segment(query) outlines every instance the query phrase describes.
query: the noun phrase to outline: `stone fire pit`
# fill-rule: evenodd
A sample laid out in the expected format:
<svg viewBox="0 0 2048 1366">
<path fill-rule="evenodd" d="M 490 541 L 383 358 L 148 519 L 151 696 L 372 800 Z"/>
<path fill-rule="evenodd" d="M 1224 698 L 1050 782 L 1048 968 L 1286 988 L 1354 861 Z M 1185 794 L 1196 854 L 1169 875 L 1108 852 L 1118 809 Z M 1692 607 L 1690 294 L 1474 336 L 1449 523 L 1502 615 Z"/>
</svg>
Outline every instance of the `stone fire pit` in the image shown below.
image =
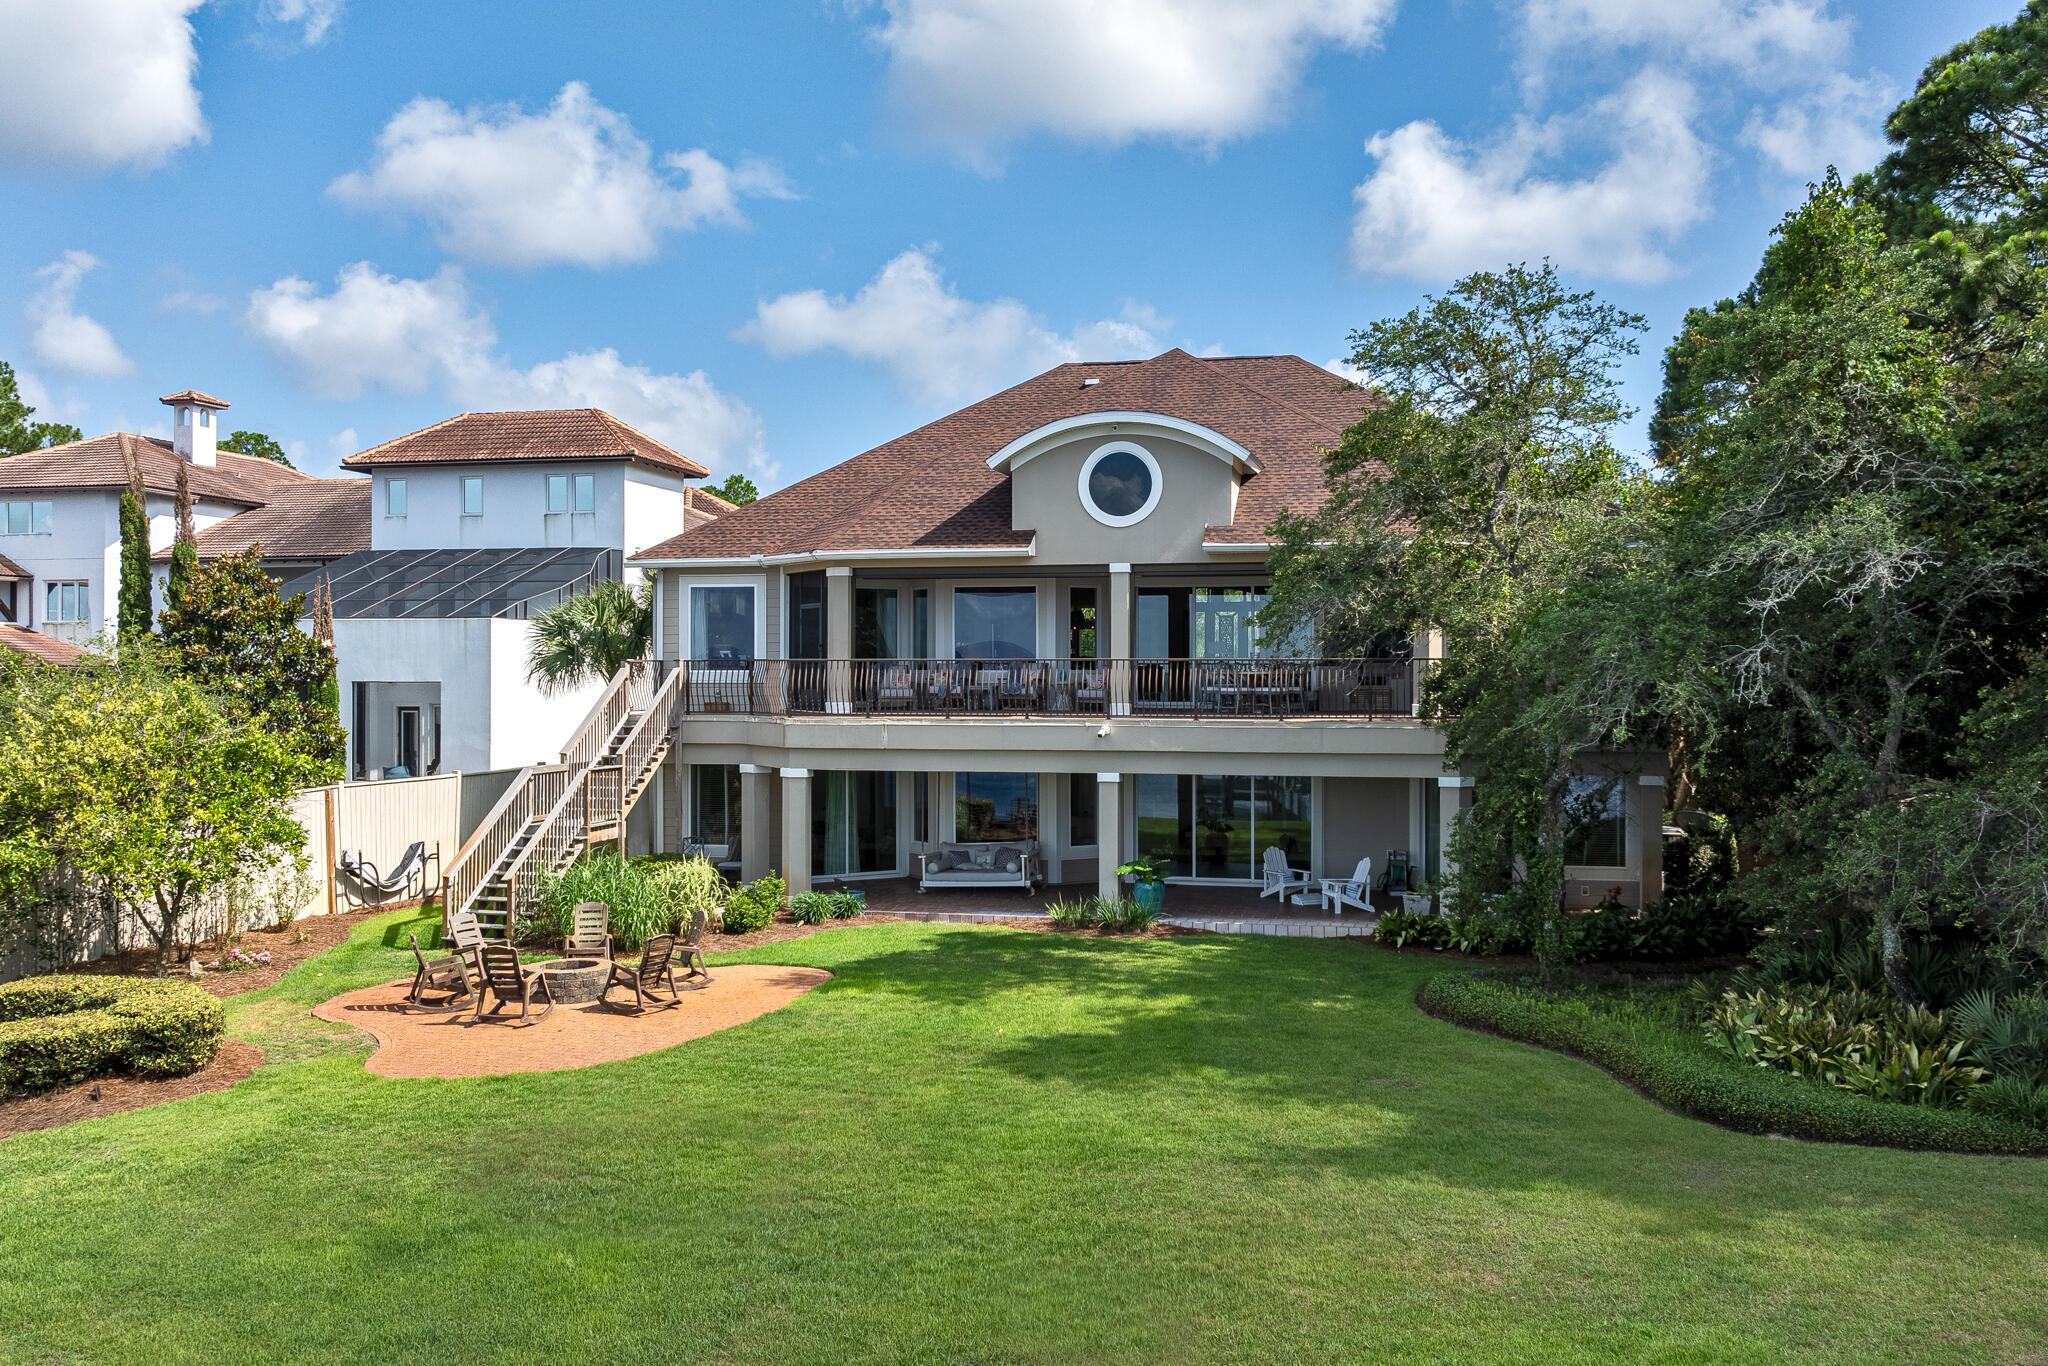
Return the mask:
<svg viewBox="0 0 2048 1366">
<path fill-rule="evenodd" d="M 610 974 L 610 960 L 594 958 L 566 958 L 539 963 L 538 970 L 544 975 L 550 999 L 557 1004 L 578 1004 L 596 1001 L 602 993 Z"/>
</svg>

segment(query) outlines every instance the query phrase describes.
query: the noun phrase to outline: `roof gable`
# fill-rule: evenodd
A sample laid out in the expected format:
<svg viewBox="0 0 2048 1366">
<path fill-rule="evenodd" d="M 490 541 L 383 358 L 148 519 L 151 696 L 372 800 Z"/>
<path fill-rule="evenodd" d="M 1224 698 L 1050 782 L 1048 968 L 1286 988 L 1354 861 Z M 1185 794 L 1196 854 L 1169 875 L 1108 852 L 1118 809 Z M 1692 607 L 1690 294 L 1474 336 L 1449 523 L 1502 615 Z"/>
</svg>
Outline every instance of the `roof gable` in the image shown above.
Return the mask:
<svg viewBox="0 0 2048 1366">
<path fill-rule="evenodd" d="M 628 460 L 692 477 L 706 476 L 706 468 L 598 408 L 461 414 L 345 458 L 342 465 L 354 469 L 401 465 L 515 461 Z"/>
<path fill-rule="evenodd" d="M 226 451 L 218 452 L 215 465 L 189 464 L 165 440 L 123 432 L 114 432 L 0 459 L 0 490 L 49 491 L 119 490 L 130 486 L 132 464 L 139 464 L 147 492 L 167 495 L 174 494 L 179 466 L 185 466 L 190 490 L 194 498 L 256 506 L 266 503 L 276 487 L 310 481 L 312 477 L 273 462 Z"/>
</svg>

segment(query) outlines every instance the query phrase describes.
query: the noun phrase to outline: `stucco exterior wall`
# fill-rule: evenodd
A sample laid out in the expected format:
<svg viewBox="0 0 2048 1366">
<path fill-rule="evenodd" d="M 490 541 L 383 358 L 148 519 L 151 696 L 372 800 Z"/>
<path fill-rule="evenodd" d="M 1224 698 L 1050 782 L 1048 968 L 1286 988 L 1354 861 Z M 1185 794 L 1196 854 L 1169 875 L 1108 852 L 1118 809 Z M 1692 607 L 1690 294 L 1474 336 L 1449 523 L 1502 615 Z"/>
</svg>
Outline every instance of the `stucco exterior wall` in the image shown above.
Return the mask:
<svg viewBox="0 0 2048 1366">
<path fill-rule="evenodd" d="M 531 622 L 494 619 L 482 624 L 488 627 L 491 768 L 558 761 L 564 746 L 604 689 L 604 683 L 589 683 L 557 696 L 546 696 L 526 677 L 532 629 Z"/>
<path fill-rule="evenodd" d="M 574 462 L 510 461 L 383 468 L 373 472 L 371 527 L 372 549 L 514 548 L 556 546 L 621 547 L 625 538 L 625 464 L 621 462 Z M 591 475 L 594 481 L 594 510 L 590 513 L 547 513 L 547 478 L 552 475 L 570 476 L 572 501 L 574 475 Z M 466 476 L 483 479 L 483 512 L 478 516 L 463 515 L 462 481 Z M 395 478 L 406 482 L 406 516 L 389 516 L 388 483 Z M 674 530 L 682 529 L 679 513 Z"/>
<path fill-rule="evenodd" d="M 1127 439 L 1151 454 L 1160 466 L 1160 497 L 1157 506 L 1142 521 L 1126 527 L 1107 526 L 1090 515 L 1080 497 L 1079 478 L 1088 456 L 1112 438 L 1092 437 L 1056 447 L 1023 463 L 1011 475 L 1013 528 L 1037 533 L 1037 559 L 1048 564 L 1203 562 L 1207 557 L 1201 546 L 1205 526 L 1230 522 L 1234 477 L 1229 466 L 1214 455 L 1165 437 L 1147 434 Z"/>
</svg>

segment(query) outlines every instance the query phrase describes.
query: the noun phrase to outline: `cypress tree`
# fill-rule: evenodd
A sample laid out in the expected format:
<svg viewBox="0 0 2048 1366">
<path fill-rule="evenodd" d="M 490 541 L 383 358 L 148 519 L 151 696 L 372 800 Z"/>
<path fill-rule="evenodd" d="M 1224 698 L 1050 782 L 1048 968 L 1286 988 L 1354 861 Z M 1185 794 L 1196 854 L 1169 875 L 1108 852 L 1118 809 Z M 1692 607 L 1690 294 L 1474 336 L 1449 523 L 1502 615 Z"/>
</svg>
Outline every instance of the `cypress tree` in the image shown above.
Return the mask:
<svg viewBox="0 0 2048 1366">
<path fill-rule="evenodd" d="M 192 578 L 199 566 L 187 466 L 181 461 L 177 468 L 175 494 L 176 537 L 172 555 L 167 588 L 167 610 L 174 610 L 184 602 Z"/>
<path fill-rule="evenodd" d="M 147 516 L 134 491 L 126 489 L 120 497 L 121 566 L 118 594 L 117 630 L 119 638 L 125 641 L 149 634 L 151 625 L 151 596 L 149 562 L 149 530 Z"/>
</svg>

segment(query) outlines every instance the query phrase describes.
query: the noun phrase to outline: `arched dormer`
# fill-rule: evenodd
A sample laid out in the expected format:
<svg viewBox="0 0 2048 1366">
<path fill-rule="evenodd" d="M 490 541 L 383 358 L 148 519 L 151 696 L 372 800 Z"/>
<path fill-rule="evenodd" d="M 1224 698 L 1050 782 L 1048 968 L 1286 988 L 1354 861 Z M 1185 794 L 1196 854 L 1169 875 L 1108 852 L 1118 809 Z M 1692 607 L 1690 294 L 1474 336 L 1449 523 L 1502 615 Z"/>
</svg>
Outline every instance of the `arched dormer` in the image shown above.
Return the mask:
<svg viewBox="0 0 2048 1366">
<path fill-rule="evenodd" d="M 1233 439 L 1201 424 L 1157 412 L 1107 411 L 1060 418 L 1014 439 L 988 459 L 988 466 L 1010 476 L 1012 529 L 1036 532 L 1038 559 L 1071 563 L 1201 560 L 1204 528 L 1231 523 L 1239 481 L 1260 471 L 1257 457 Z"/>
</svg>

